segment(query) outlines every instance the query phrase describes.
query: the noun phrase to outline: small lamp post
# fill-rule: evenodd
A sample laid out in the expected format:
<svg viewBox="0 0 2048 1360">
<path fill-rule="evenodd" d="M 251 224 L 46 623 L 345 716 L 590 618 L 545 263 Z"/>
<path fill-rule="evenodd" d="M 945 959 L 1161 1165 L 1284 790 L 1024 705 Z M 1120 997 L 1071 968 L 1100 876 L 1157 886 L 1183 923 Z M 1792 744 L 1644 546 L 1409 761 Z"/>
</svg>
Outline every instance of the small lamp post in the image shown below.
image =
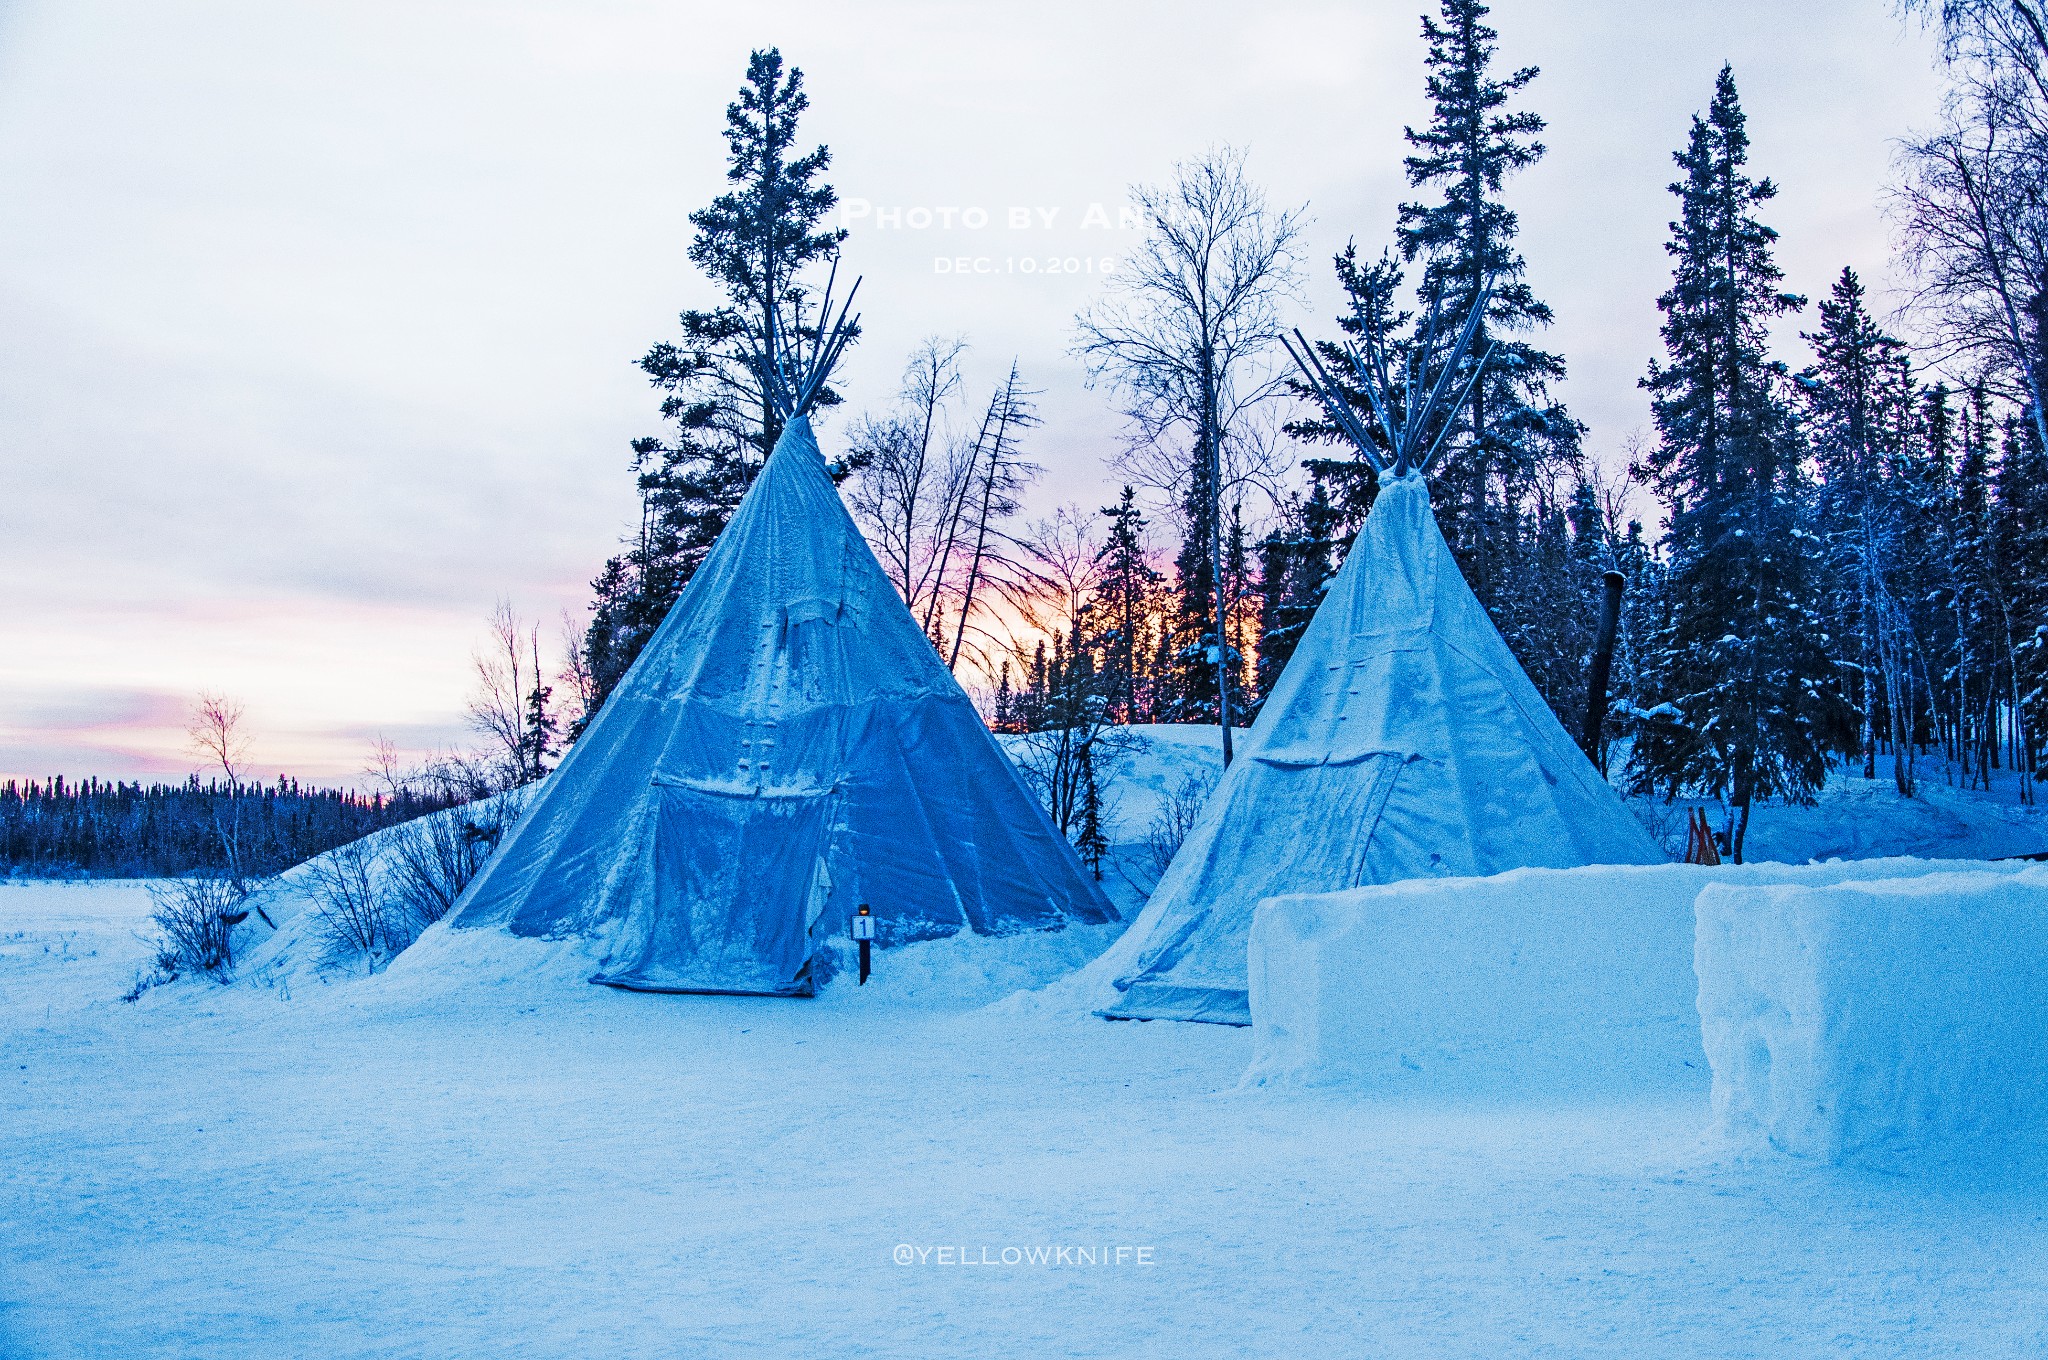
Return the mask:
<svg viewBox="0 0 2048 1360">
<path fill-rule="evenodd" d="M 870 976 L 872 943 L 874 938 L 875 919 L 871 914 L 869 905 L 862 903 L 851 923 L 853 939 L 858 943 L 858 984 L 863 986 Z"/>
</svg>

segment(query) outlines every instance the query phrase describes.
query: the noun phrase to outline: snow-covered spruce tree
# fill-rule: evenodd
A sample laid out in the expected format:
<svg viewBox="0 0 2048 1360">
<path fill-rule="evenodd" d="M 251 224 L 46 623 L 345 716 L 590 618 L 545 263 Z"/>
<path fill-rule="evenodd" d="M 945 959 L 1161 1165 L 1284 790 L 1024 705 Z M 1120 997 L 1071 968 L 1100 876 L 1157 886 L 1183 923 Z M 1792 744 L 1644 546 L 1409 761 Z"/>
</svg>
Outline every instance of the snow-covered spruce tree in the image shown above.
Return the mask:
<svg viewBox="0 0 2048 1360">
<path fill-rule="evenodd" d="M 1081 747 L 1079 755 L 1082 789 L 1079 822 L 1073 842 L 1078 853 L 1097 881 L 1101 881 L 1103 863 L 1109 848 L 1102 820 L 1102 802 L 1100 785 L 1094 766 L 1093 745 Z"/>
<path fill-rule="evenodd" d="M 1843 697 L 1856 711 L 1864 777 L 1874 777 L 1880 736 L 1894 754 L 1894 779 L 1902 795 L 1912 794 L 1904 694 L 1895 703 L 1892 691 L 1901 689 L 1911 645 L 1909 625 L 1899 601 L 1900 575 L 1895 542 L 1901 523 L 1897 476 L 1910 426 L 1900 419 L 1899 387 L 1910 394 L 1911 379 L 1903 344 L 1883 331 L 1867 312 L 1862 285 L 1852 269 L 1845 268 L 1820 308 L 1820 327 L 1802 336 L 1814 346 L 1816 362 L 1798 376 L 1805 426 L 1818 478 L 1810 516 L 1823 550 L 1828 585 L 1822 600 L 1843 664 L 1840 673 Z"/>
<path fill-rule="evenodd" d="M 2048 550 L 2048 531 L 2044 531 L 2044 479 L 2048 479 L 2048 457 L 2044 457 L 2033 423 L 2015 414 L 2006 418 L 2004 444 L 1996 481 L 1997 507 L 1993 517 L 1991 551 L 2004 659 L 2000 733 L 2005 764 L 2016 773 L 2021 800 L 2030 803 L 2035 799 L 2034 781 L 2039 767 L 2044 647 L 2048 647 L 2048 612 L 2043 599 L 2043 552 Z"/>
<path fill-rule="evenodd" d="M 1776 188 L 1747 174 L 1748 138 L 1731 69 L 1722 68 L 1708 113 L 1694 118 L 1688 145 L 1675 158 L 1684 175 L 1672 188 L 1682 207 L 1666 248 L 1675 260 L 1672 287 L 1659 299 L 1666 361 L 1652 363 L 1643 385 L 1651 394 L 1659 438 L 1643 465 L 1667 508 L 1670 614 L 1649 658 L 1650 683 L 1661 701 L 1642 721 L 1631 758 L 1631 781 L 1639 791 L 1696 792 L 1729 799 L 1731 851 L 1738 863 L 1754 800 L 1773 797 L 1809 802 L 1824 781 L 1830 756 L 1851 738 L 1834 683 L 1825 622 L 1811 604 L 1818 570 L 1816 544 L 1799 523 L 1804 449 L 1787 393 L 1787 370 L 1766 355 L 1767 322 L 1804 304 L 1785 290 L 1771 251 L 1777 234 L 1755 216 Z"/>
<path fill-rule="evenodd" d="M 1501 585 L 1502 615 L 1516 624 L 1511 646 L 1528 675 L 1572 735 L 1581 732 L 1586 703 L 1586 683 L 1597 622 L 1605 555 L 1602 525 L 1590 483 L 1581 478 L 1571 483 L 1569 500 L 1559 500 L 1540 485 L 1521 515 L 1523 531 L 1511 557 L 1516 569 Z"/>
<path fill-rule="evenodd" d="M 1405 131 L 1416 152 L 1403 162 L 1412 188 L 1440 193 L 1438 200 L 1405 202 L 1400 208 L 1399 249 L 1405 261 L 1423 261 L 1417 293 L 1425 300 L 1441 294 L 1445 314 L 1462 318 L 1490 280 L 1495 290 L 1470 353 L 1476 356 L 1495 346 L 1484 374 L 1459 416 L 1461 447 L 1442 462 L 1431 491 L 1439 522 L 1474 591 L 1513 644 L 1516 621 L 1495 607 L 1515 566 L 1510 555 L 1524 498 L 1542 473 L 1576 465 L 1582 428 L 1547 390 L 1566 373 L 1563 359 L 1518 337 L 1551 324 L 1552 310 L 1531 290 L 1517 245 L 1518 219 L 1500 200 L 1506 178 L 1535 164 L 1546 151 L 1538 136 L 1546 125 L 1538 114 L 1509 106 L 1540 72 L 1532 65 L 1501 76 L 1494 71 L 1497 33 L 1483 22 L 1490 10 L 1478 0 L 1441 0 L 1439 20 L 1423 17 L 1431 117 L 1427 127 Z"/>
<path fill-rule="evenodd" d="M 821 226 L 837 203 L 835 190 L 821 179 L 831 160 L 826 146 L 799 151 L 798 121 L 808 104 L 801 74 L 774 49 L 752 52 L 743 86 L 726 113 L 730 190 L 690 217 L 695 230 L 688 257 L 725 295 L 720 306 L 681 312 L 682 339 L 656 343 L 639 362 L 663 397 L 660 414 L 671 424 L 667 433 L 633 441 L 642 511 L 639 533 L 594 581 L 593 615 L 584 640 L 595 699 L 583 721 L 587 722 L 651 637 L 724 526 L 781 432 L 781 421 L 749 356 L 764 351 L 771 327 L 781 335 L 808 334 L 806 269 L 834 256 L 846 232 Z M 827 390 L 816 404 L 833 405 L 839 398 Z"/>
<path fill-rule="evenodd" d="M 1152 637 L 1156 631 L 1157 599 L 1162 578 L 1147 557 L 1145 540 L 1146 522 L 1138 507 L 1133 486 L 1124 485 L 1116 505 L 1101 509 L 1110 526 L 1098 560 L 1102 574 L 1089 607 L 1088 625 L 1100 663 L 1100 671 L 1111 720 L 1124 725 L 1153 720 Z"/>
<path fill-rule="evenodd" d="M 1995 436 L 1988 393 L 1981 384 L 1971 390 L 1960 421 L 1958 455 L 1951 495 L 1944 506 L 1947 571 L 1939 593 L 1949 612 L 1954 645 L 1942 680 L 1950 712 L 1955 757 L 1963 770 L 1965 787 L 1988 787 L 1991 755 L 1990 709 L 1997 691 L 1994 676 L 1994 624 L 1991 594 L 1991 443 Z"/>
<path fill-rule="evenodd" d="M 1250 569 L 1250 543 L 1244 522 L 1242 497 L 1232 501 L 1225 537 L 1223 586 L 1226 603 L 1225 639 L 1229 666 L 1229 683 L 1232 693 L 1242 697 L 1234 707 L 1234 721 L 1244 727 L 1254 721 L 1264 696 L 1255 686 L 1256 671 L 1249 665 L 1255 651 L 1258 614 L 1257 595 Z"/>
<path fill-rule="evenodd" d="M 1277 682 L 1323 596 L 1331 577 L 1337 516 L 1323 478 L 1315 476 L 1306 495 L 1282 504 L 1279 524 L 1260 542 L 1259 619 L 1255 689 L 1262 700 Z"/>
<path fill-rule="evenodd" d="M 1905 603 L 1918 648 L 1918 699 L 1921 712 L 1914 738 L 1924 752 L 1938 748 L 1947 762 L 1944 770 L 1953 777 L 1954 734 L 1948 720 L 1942 669 L 1956 648 L 1952 615 L 1942 597 L 1952 569 L 1949 536 L 1958 431 L 1952 390 L 1940 381 L 1920 394 L 1898 482 L 1903 526 L 1898 541 L 1904 574 L 1912 584 Z"/>
<path fill-rule="evenodd" d="M 1166 640 L 1170 649 L 1170 669 L 1162 676 L 1160 716 L 1165 721 L 1179 723 L 1217 722 L 1220 669 L 1215 648 L 1216 576 L 1211 550 L 1212 538 L 1221 545 L 1207 456 L 1197 456 L 1191 469 L 1181 517 L 1186 527 L 1173 567 L 1173 612 L 1166 622 Z"/>
</svg>

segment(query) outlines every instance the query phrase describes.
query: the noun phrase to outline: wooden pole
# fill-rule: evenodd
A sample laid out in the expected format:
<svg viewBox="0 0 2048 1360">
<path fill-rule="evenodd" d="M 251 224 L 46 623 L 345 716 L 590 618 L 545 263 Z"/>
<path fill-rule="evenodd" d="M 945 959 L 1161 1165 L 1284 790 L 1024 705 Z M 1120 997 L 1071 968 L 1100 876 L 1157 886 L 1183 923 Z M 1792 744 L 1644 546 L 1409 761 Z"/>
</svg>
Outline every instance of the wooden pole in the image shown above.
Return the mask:
<svg viewBox="0 0 2048 1360">
<path fill-rule="evenodd" d="M 1600 738 L 1607 710 L 1612 661 L 1625 578 L 1620 572 L 1609 570 L 1603 577 L 1604 595 L 1589 674 L 1587 704 L 1581 743 L 1588 757 L 1603 774 L 1607 772 Z"/>
</svg>

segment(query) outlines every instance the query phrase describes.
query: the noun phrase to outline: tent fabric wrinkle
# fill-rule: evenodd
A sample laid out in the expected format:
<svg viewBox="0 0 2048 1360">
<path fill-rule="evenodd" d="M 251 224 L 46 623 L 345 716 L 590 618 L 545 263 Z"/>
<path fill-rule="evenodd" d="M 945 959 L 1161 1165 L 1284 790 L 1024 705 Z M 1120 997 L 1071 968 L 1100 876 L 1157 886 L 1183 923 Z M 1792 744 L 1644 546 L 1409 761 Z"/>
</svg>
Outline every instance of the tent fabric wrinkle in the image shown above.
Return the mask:
<svg viewBox="0 0 2048 1360">
<path fill-rule="evenodd" d="M 649 644 L 451 915 L 456 928 L 499 927 L 526 936 L 603 938 L 609 949 L 595 982 L 644 990 L 804 996 L 825 980 L 857 906 L 871 905 L 879 948 L 969 931 L 995 935 L 1117 920 L 1117 913 L 1052 825 L 897 595 L 833 488 L 806 417 L 792 419 L 734 516 Z"/>
</svg>

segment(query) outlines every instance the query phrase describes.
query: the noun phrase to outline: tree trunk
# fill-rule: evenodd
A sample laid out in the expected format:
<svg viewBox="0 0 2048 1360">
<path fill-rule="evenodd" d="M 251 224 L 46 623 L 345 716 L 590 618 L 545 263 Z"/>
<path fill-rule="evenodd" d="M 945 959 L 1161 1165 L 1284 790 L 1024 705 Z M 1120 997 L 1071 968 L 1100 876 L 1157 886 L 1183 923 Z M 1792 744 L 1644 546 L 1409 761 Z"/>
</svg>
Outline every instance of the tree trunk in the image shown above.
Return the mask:
<svg viewBox="0 0 2048 1360">
<path fill-rule="evenodd" d="M 1607 571 L 1603 577 L 1604 594 L 1588 682 L 1588 699 L 1581 744 L 1588 757 L 1604 776 L 1606 772 L 1605 754 L 1601 736 L 1607 709 L 1612 660 L 1616 639 L 1621 601 L 1626 579 L 1619 571 Z"/>
<path fill-rule="evenodd" d="M 1214 639 L 1216 648 L 1216 677 L 1223 763 L 1226 770 L 1234 758 L 1229 674 L 1229 652 L 1226 625 L 1227 604 L 1224 585 L 1220 504 L 1220 441 L 1216 418 L 1216 379 L 1213 348 L 1205 342 L 1201 355 L 1202 440 L 1206 447 L 1210 535 L 1209 552 L 1212 574 Z"/>
</svg>

